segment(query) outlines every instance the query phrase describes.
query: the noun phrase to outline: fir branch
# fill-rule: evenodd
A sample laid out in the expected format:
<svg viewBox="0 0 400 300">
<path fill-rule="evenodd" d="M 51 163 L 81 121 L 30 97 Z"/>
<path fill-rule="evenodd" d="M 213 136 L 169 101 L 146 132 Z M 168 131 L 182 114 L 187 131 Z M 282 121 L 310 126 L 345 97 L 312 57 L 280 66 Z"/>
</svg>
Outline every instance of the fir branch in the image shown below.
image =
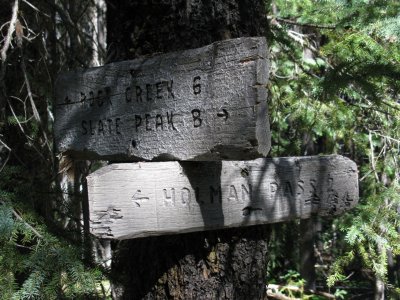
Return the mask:
<svg viewBox="0 0 400 300">
<path fill-rule="evenodd" d="M 16 219 L 20 221 L 36 235 L 39 239 L 43 239 L 43 236 L 34 228 L 28 223 L 12 208 L 9 209 L 11 209 L 13 214 Z M 5 202 L 1 200 L 0 199 L 0 204 L 5 205 Z"/>
<path fill-rule="evenodd" d="M 380 100 L 382 103 L 391 108 L 395 110 L 400 111 L 400 106 L 399 104 L 395 102 L 391 103 L 385 100 Z"/>
<path fill-rule="evenodd" d="M 314 28 L 321 29 L 328 29 L 332 30 L 336 29 L 337 25 L 321 25 L 315 24 L 301 23 L 291 20 L 278 17 L 270 17 L 268 18 L 273 19 L 279 22 L 285 23 L 287 24 L 299 26 L 304 27 Z"/>
<path fill-rule="evenodd" d="M 7 100 L 10 110 L 21 131 L 24 135 L 28 141 L 29 144 L 44 161 L 46 160 L 45 156 L 43 154 L 32 142 L 34 139 L 26 133 L 24 129 L 21 124 L 21 123 L 18 119 L 17 115 L 16 115 L 12 106 L 9 100 Z M 20 163 L 21 162 L 24 166 L 25 165 L 21 160 L 20 158 L 16 157 Z M 30 118 L 26 121 L 24 122 L 26 122 L 30 120 Z M 15 151 L 13 154 L 15 155 Z M 11 154 L 11 151 L 10 152 Z"/>
</svg>

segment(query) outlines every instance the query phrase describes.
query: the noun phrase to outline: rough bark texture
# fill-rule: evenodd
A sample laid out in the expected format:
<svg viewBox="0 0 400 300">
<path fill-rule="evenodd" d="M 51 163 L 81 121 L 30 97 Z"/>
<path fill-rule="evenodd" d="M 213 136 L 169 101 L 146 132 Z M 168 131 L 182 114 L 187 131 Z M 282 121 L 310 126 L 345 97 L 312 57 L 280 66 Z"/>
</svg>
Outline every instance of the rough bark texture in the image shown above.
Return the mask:
<svg viewBox="0 0 400 300">
<path fill-rule="evenodd" d="M 121 1 L 115 0 L 109 0 L 107 10 L 107 42 L 109 46 L 108 61 L 118 61 L 137 58 L 143 55 L 154 54 L 201 47 L 220 40 L 249 36 L 263 36 L 267 25 L 266 20 L 265 1 L 257 0 L 221 0 L 217 1 L 205 0 L 125 0 Z"/>
<path fill-rule="evenodd" d="M 265 227 L 260 226 L 236 230 L 225 230 L 170 236 L 146 238 L 119 243 L 114 254 L 112 270 L 115 276 L 114 287 L 114 297 L 122 299 L 262 299 L 265 294 L 265 270 L 268 232 Z M 109 0 L 108 5 L 107 25 L 109 52 L 108 61 L 117 61 L 137 58 L 141 55 L 195 48 L 207 45 L 219 40 L 247 36 L 262 36 L 266 25 L 264 0 L 224 0 L 220 1 L 200 0 L 159 0 L 129 1 Z"/>
<path fill-rule="evenodd" d="M 233 229 L 168 236 L 142 238 L 125 242 L 115 251 L 112 266 L 115 277 L 114 298 L 119 299 L 208 299 L 264 299 L 265 293 L 265 264 L 267 257 L 267 239 L 269 234 L 265 227 L 256 226 L 243 229 Z"/>
<path fill-rule="evenodd" d="M 300 225 L 300 232 L 301 236 L 300 241 L 300 272 L 301 278 L 306 279 L 305 287 L 308 289 L 315 290 L 316 286 L 315 279 L 316 281 L 316 274 L 315 269 L 316 259 L 314 253 L 315 234 L 314 233 L 314 218 L 310 218 L 301 220 Z"/>
</svg>

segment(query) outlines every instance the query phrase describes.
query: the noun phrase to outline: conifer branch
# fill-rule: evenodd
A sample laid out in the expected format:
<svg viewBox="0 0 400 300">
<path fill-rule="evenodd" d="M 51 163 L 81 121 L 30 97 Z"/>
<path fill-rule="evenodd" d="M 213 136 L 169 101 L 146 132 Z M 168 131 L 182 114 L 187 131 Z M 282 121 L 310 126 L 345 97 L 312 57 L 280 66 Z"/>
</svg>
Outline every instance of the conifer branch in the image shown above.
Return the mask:
<svg viewBox="0 0 400 300">
<path fill-rule="evenodd" d="M 395 103 L 391 103 L 385 100 L 381 100 L 381 102 L 389 107 L 398 111 L 400 111 L 400 105 L 394 102 Z"/>
<path fill-rule="evenodd" d="M 300 23 L 292 20 L 276 17 L 271 17 L 274 19 L 279 22 L 297 26 L 314 28 L 321 29 L 328 29 L 332 30 L 336 29 L 336 25 L 320 25 L 316 24 Z"/>
<path fill-rule="evenodd" d="M 39 239 L 43 239 L 43 236 L 34 228 L 28 223 L 19 215 L 17 211 L 15 211 L 12 207 L 11 210 L 15 218 L 19 221 L 20 221 L 36 235 Z M 0 204 L 5 205 L 5 202 L 1 200 L 0 199 Z"/>
</svg>

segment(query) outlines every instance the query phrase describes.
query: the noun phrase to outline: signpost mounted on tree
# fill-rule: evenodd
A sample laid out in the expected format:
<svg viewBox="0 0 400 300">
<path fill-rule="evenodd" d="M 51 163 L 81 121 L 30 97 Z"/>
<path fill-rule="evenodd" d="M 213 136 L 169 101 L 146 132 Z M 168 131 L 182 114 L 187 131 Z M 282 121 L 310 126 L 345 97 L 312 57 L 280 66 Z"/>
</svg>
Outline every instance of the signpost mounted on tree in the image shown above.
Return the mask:
<svg viewBox="0 0 400 300">
<path fill-rule="evenodd" d="M 59 77 L 56 87 L 56 118 L 54 128 L 57 150 L 79 159 L 142 160 L 199 160 L 183 162 L 152 162 L 113 164 L 97 171 L 88 177 L 88 184 L 91 232 L 101 238 L 122 240 L 131 238 L 271 223 L 309 217 L 314 214 L 324 216 L 337 215 L 354 206 L 358 200 L 357 168 L 354 162 L 340 156 L 263 159 L 248 160 L 267 155 L 270 148 L 270 136 L 266 102 L 266 86 L 268 78 L 267 48 L 265 38 L 239 38 L 214 43 L 205 47 L 116 63 L 83 71 L 67 73 Z M 200 262 L 206 260 L 207 252 L 232 265 L 211 270 L 219 280 L 213 280 L 207 266 L 196 261 L 191 254 L 198 250 L 199 238 L 192 236 L 194 243 L 187 237 L 182 237 L 181 257 L 174 261 L 170 252 L 153 254 L 155 250 L 146 248 L 146 239 L 142 239 L 135 250 L 142 262 L 152 270 L 145 275 L 136 271 L 144 268 L 131 268 L 121 297 L 137 299 L 152 292 L 160 298 L 165 298 L 163 287 L 157 290 L 156 285 L 173 286 L 168 283 L 180 278 L 179 285 L 183 282 L 195 282 L 197 290 L 182 288 L 180 298 L 219 298 L 223 291 L 225 298 L 233 298 L 238 295 L 262 298 L 265 286 L 264 265 L 267 243 L 262 239 L 266 233 L 256 234 L 252 244 L 246 239 L 246 235 L 237 239 L 226 233 L 225 246 L 196 252 Z M 214 161 L 233 158 L 240 161 Z M 170 269 L 177 273 L 165 275 Z"/>
<path fill-rule="evenodd" d="M 215 43 L 201 48 L 169 53 L 156 56 L 115 63 L 96 68 L 63 74 L 58 78 L 56 86 L 56 119 L 54 128 L 58 152 L 66 152 L 75 158 L 126 160 L 210 160 L 233 159 L 252 159 L 268 154 L 270 147 L 269 126 L 266 99 L 268 74 L 266 38 L 240 38 Z"/>
<path fill-rule="evenodd" d="M 358 202 L 358 176 L 356 164 L 349 159 L 339 156 L 316 156 L 267 159 L 260 159 L 249 161 L 197 162 L 164 162 L 112 164 L 91 174 L 88 179 L 91 232 L 101 238 L 124 239 L 154 235 L 173 234 L 186 232 L 280 222 L 300 218 L 308 218 L 312 215 L 327 216 L 338 215 L 351 208 Z"/>
</svg>

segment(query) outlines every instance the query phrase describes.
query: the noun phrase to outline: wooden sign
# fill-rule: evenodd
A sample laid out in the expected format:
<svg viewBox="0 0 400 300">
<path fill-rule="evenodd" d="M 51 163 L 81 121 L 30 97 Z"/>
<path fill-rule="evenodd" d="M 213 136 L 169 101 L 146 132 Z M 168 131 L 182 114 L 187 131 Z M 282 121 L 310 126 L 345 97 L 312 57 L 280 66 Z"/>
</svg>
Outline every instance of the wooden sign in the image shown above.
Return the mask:
<svg viewBox="0 0 400 300">
<path fill-rule="evenodd" d="M 56 95 L 54 132 L 58 152 L 67 152 L 74 158 L 133 160 L 196 160 L 251 159 L 266 155 L 270 148 L 270 136 L 266 102 L 267 94 L 266 85 L 268 78 L 267 46 L 264 38 L 238 38 L 214 43 L 202 48 L 170 53 L 151 57 L 109 64 L 102 67 L 63 74 L 58 79 L 56 85 Z"/>
<path fill-rule="evenodd" d="M 112 164 L 101 169 L 88 176 L 88 184 L 91 230 L 93 234 L 101 238 L 124 239 L 154 235 L 171 234 L 194 231 L 286 221 L 298 218 L 307 218 L 314 214 L 324 216 L 338 215 L 351 208 L 358 202 L 358 173 L 356 164 L 349 159 L 339 156 L 317 156 L 268 159 L 258 159 L 251 161 L 195 162 L 152 162 Z"/>
</svg>

